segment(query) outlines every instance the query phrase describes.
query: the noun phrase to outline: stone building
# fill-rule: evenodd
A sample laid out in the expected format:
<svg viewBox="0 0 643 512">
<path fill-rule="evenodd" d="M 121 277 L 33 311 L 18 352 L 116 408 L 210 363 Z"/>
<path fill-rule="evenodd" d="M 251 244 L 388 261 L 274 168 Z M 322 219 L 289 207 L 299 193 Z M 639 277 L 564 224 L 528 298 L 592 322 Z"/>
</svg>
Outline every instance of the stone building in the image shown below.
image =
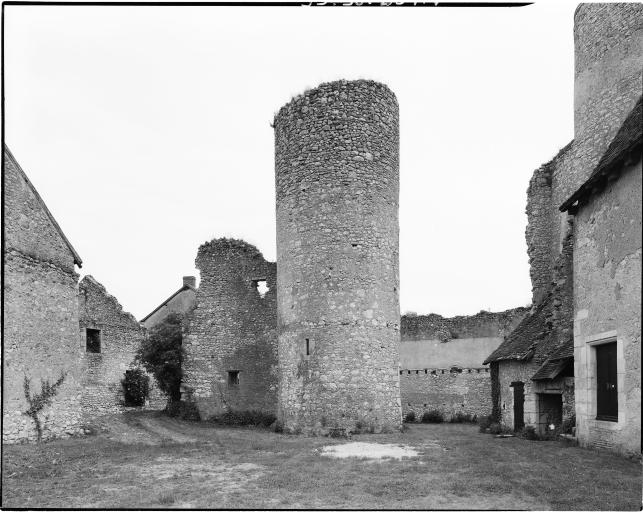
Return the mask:
<svg viewBox="0 0 643 512">
<path fill-rule="evenodd" d="M 445 318 L 439 315 L 404 315 L 401 319 L 400 374 L 400 387 L 403 414 L 413 411 L 418 421 L 425 411 L 439 410 L 447 420 L 458 413 L 479 417 L 491 414 L 491 381 L 488 367 L 483 366 L 484 359 L 493 352 L 528 312 L 528 308 L 516 308 L 502 312 L 494 313 L 482 311 L 476 315 Z"/>
<path fill-rule="evenodd" d="M 82 379 L 79 370 L 77 282 L 76 266 L 80 267 L 82 262 L 42 199 L 8 148 L 3 146 L 4 191 L 4 264 L 3 339 L 4 343 L 3 364 L 3 441 L 10 442 L 36 439 L 33 421 L 22 413 L 28 408 L 22 385 L 25 375 L 31 382 L 31 390 L 40 391 L 40 380 L 47 380 L 53 384 L 64 371 L 66 376 L 51 405 L 43 411 L 43 438 L 72 434 L 80 431 L 81 415 L 80 399 Z"/>
<path fill-rule="evenodd" d="M 590 176 L 562 205 L 561 209 L 575 215 L 574 244 L 574 347 L 577 408 L 577 437 L 582 445 L 608 448 L 629 455 L 640 454 L 641 448 L 641 205 L 642 108 L 640 99 L 625 121 Z"/>
<path fill-rule="evenodd" d="M 140 321 L 143 326 L 148 330 L 162 321 L 170 314 L 175 313 L 184 316 L 188 314 L 194 306 L 196 298 L 196 278 L 193 276 L 184 276 L 182 286 L 174 293 Z"/>
<path fill-rule="evenodd" d="M 201 280 L 196 295 L 195 307 L 189 315 L 183 341 L 184 353 L 182 388 L 182 397 L 195 402 L 203 419 L 231 410 L 257 410 L 274 414 L 277 408 L 277 279 L 276 264 L 265 260 L 257 248 L 243 241 L 222 238 L 200 245 L 195 263 L 200 272 Z"/>
<path fill-rule="evenodd" d="M 574 24 L 575 60 L 574 111 L 574 139 L 550 162 L 536 171 L 530 183 L 527 206 L 528 226 L 526 234 L 530 259 L 534 306 L 531 314 L 488 359 L 497 388 L 494 392 L 495 405 L 504 423 L 513 426 L 542 423 L 543 414 L 575 420 L 579 442 L 589 446 L 605 446 L 624 452 L 640 451 L 640 194 L 640 167 L 637 175 L 635 145 L 637 116 L 634 108 L 641 95 L 642 81 L 643 5 L 634 4 L 582 4 L 576 9 Z M 611 375 L 603 384 L 610 387 L 611 401 L 628 405 L 626 410 L 620 407 L 611 420 L 597 417 L 597 370 L 612 372 L 616 364 L 616 380 Z M 571 412 L 571 382 L 574 382 L 574 417 Z M 596 354 L 611 361 L 607 366 L 597 363 Z M 609 175 L 610 183 L 606 188 L 599 182 Z M 546 395 L 561 393 L 561 398 Z"/>
<path fill-rule="evenodd" d="M 277 298 L 279 349 L 279 399 L 278 416 L 287 431 L 322 431 L 328 428 L 353 429 L 357 423 L 375 431 L 401 428 L 401 407 L 399 389 L 399 270 L 398 266 L 399 136 L 398 104 L 395 95 L 384 85 L 372 81 L 358 80 L 326 83 L 295 98 L 279 110 L 274 121 L 277 218 Z"/>
<path fill-rule="evenodd" d="M 138 367 L 134 361 L 136 353 L 145 336 L 145 329 L 130 313 L 124 312 L 116 298 L 109 294 L 103 285 L 87 274 L 80 282 L 78 307 L 79 311 L 80 343 L 82 356 L 80 362 L 80 373 L 82 381 L 82 406 L 85 417 L 89 418 L 110 413 L 121 412 L 125 405 L 121 382 L 126 372 Z M 166 399 L 157 388 L 154 379 L 150 375 L 150 393 L 148 406 L 159 409 L 165 407 Z"/>
</svg>

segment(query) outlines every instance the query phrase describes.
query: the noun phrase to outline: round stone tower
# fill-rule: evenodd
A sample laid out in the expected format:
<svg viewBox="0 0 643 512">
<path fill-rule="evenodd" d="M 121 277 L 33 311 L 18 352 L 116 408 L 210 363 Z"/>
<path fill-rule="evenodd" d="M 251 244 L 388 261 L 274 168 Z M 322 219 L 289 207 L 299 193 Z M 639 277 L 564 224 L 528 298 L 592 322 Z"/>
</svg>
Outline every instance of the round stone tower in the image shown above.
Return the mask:
<svg viewBox="0 0 643 512">
<path fill-rule="evenodd" d="M 279 353 L 279 418 L 287 431 L 313 433 L 335 428 L 376 432 L 400 429 L 401 411 L 398 367 L 400 335 L 398 243 L 399 161 L 399 117 L 396 97 L 386 85 L 367 80 L 328 82 L 297 97 L 280 109 L 275 118 L 275 151 L 277 230 L 277 282 Z"/>
</svg>

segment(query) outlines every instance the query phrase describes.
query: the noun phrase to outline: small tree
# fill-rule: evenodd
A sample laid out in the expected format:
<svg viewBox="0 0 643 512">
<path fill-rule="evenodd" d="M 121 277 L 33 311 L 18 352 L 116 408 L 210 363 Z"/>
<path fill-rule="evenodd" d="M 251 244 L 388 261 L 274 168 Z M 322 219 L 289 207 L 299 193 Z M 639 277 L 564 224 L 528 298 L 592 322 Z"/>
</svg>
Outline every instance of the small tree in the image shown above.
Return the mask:
<svg viewBox="0 0 643 512">
<path fill-rule="evenodd" d="M 26 375 L 24 376 L 23 387 L 25 397 L 29 407 L 23 414 L 30 417 L 34 423 L 38 443 L 42 438 L 42 425 L 39 414 L 46 406 L 50 405 L 66 377 L 67 372 L 61 372 L 60 377 L 52 384 L 47 380 L 41 380 L 41 392 L 32 394 L 30 388 L 31 381 Z"/>
<path fill-rule="evenodd" d="M 139 368 L 137 368 L 130 370 L 126 370 L 124 378 L 120 381 L 123 389 L 124 400 L 125 406 L 141 406 L 145 404 L 145 401 L 149 393 L 149 377 L 145 374 L 143 370 Z"/>
<path fill-rule="evenodd" d="M 182 325 L 183 317 L 178 314 L 170 314 L 165 319 L 150 330 L 149 334 L 142 343 L 137 353 L 136 360 L 142 363 L 146 370 L 154 376 L 161 390 L 167 394 L 172 402 L 180 400 L 180 386 L 182 375 L 181 365 L 183 356 L 182 343 Z"/>
</svg>

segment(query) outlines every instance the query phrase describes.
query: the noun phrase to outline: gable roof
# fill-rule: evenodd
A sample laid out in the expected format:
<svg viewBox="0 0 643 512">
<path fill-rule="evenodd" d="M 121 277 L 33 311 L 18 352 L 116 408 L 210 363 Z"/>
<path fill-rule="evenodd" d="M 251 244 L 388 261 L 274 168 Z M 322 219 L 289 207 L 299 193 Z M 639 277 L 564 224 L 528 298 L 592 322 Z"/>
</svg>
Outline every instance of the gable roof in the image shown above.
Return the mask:
<svg viewBox="0 0 643 512">
<path fill-rule="evenodd" d="M 16 168 L 27 184 L 43 210 L 58 233 L 65 243 L 72 254 L 74 259 L 74 262 L 79 268 L 82 267 L 82 260 L 65 235 L 57 222 L 49 210 L 33 184 L 29 179 L 26 174 L 10 151 L 6 144 L 4 146 L 4 158 L 8 158 Z"/>
<path fill-rule="evenodd" d="M 186 284 L 184 284 L 181 288 L 174 293 L 164 301 L 150 313 L 139 321 L 142 323 L 144 322 L 163 307 L 169 302 L 176 296 L 182 292 L 188 290 L 196 291 L 196 288 Z"/>
<path fill-rule="evenodd" d="M 573 207 L 576 202 L 581 200 L 588 196 L 592 191 L 593 187 L 598 184 L 601 179 L 622 166 L 631 153 L 641 152 L 642 144 L 642 96 L 625 120 L 591 175 L 559 208 L 560 211 L 566 211 Z"/>
</svg>

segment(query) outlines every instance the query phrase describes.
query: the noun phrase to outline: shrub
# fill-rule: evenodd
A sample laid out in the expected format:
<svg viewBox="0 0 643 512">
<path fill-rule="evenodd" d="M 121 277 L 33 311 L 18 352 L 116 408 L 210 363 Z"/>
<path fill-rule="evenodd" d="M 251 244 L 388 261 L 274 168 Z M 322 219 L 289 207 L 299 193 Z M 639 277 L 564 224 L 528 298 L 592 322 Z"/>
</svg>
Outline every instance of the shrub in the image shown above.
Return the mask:
<svg viewBox="0 0 643 512">
<path fill-rule="evenodd" d="M 476 422 L 477 417 L 469 413 L 464 413 L 460 411 L 450 417 L 450 423 L 472 423 Z"/>
<path fill-rule="evenodd" d="M 255 410 L 237 411 L 229 410 L 224 413 L 212 418 L 212 421 L 219 424 L 233 426 L 243 426 L 272 427 L 276 422 L 276 418 L 274 414 Z"/>
<path fill-rule="evenodd" d="M 404 422 L 409 423 L 415 422 L 416 420 L 416 416 L 415 411 L 411 410 L 406 414 L 404 418 Z"/>
<path fill-rule="evenodd" d="M 529 426 L 524 427 L 524 428 L 521 433 L 523 438 L 530 440 L 538 440 L 539 437 L 536 431 L 534 426 L 529 425 Z"/>
<path fill-rule="evenodd" d="M 574 433 L 573 429 L 575 428 L 576 424 L 576 418 L 574 413 L 573 415 L 563 421 L 562 426 L 562 432 L 565 434 L 572 434 Z"/>
<path fill-rule="evenodd" d="M 493 422 L 493 417 L 490 415 L 487 416 L 479 417 L 478 421 L 479 427 L 479 431 L 482 433 L 486 433 L 487 430 Z"/>
<path fill-rule="evenodd" d="M 127 406 L 140 406 L 144 405 L 149 393 L 149 376 L 145 374 L 143 370 L 138 368 L 131 370 L 127 370 L 124 377 L 121 381 L 124 397 L 124 404 Z"/>
<path fill-rule="evenodd" d="M 489 432 L 492 434 L 496 435 L 502 433 L 503 430 L 501 425 L 498 423 L 494 423 L 496 422 L 489 424 Z"/>
<path fill-rule="evenodd" d="M 179 401 L 169 401 L 166 407 L 165 412 L 168 416 L 190 421 L 200 421 L 201 419 L 198 409 L 193 402 Z"/>
<path fill-rule="evenodd" d="M 442 423 L 444 420 L 443 414 L 437 410 L 430 410 L 423 413 L 421 420 L 422 423 Z"/>
</svg>

